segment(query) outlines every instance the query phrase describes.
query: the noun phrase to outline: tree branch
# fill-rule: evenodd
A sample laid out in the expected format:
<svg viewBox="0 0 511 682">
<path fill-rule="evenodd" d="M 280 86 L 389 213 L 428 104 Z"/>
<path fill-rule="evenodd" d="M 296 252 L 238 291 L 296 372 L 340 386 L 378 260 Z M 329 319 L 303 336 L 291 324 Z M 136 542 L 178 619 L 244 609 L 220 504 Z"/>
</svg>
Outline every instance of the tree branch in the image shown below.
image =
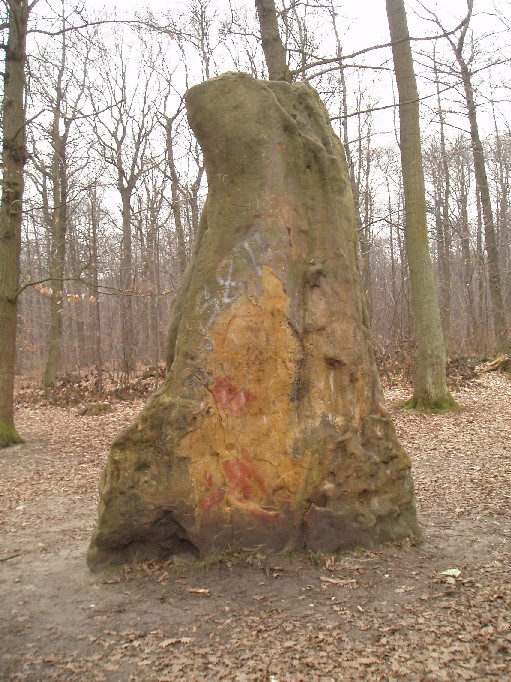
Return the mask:
<svg viewBox="0 0 511 682">
<path fill-rule="evenodd" d="M 468 19 L 466 16 L 461 23 L 451 31 L 443 31 L 440 35 L 420 37 L 406 37 L 394 42 L 390 42 L 373 46 L 367 47 L 347 55 L 343 55 L 341 59 L 337 56 L 332 58 L 317 61 L 300 68 L 290 71 L 293 77 L 315 67 L 328 65 L 329 64 L 338 63 L 347 59 L 352 59 L 363 54 L 376 50 L 383 49 L 400 44 L 409 40 L 416 42 L 435 40 L 448 37 L 464 27 Z"/>
</svg>

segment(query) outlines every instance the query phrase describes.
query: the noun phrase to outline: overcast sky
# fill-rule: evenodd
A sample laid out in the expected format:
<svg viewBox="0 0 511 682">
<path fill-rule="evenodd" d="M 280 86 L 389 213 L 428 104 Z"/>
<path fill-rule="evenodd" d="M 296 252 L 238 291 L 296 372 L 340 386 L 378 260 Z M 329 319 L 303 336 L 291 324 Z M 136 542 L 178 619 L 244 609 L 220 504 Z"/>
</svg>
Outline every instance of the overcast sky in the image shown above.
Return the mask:
<svg viewBox="0 0 511 682">
<path fill-rule="evenodd" d="M 384 37 L 388 36 L 385 0 L 346 0 L 338 3 L 342 8 L 342 14 L 354 20 L 353 29 L 357 31 L 357 37 L 361 43 L 367 43 L 375 37 Z M 103 0 L 86 0 L 86 6 L 90 8 L 105 9 L 111 13 L 114 9 L 119 17 L 127 17 L 148 8 L 155 12 L 174 9 L 178 11 L 186 4 L 186 0 L 122 0 L 118 2 L 107 2 Z M 451 18 L 454 23 L 466 13 L 466 0 L 425 0 L 424 5 L 436 11 L 446 19 Z M 415 16 L 415 10 L 420 11 L 420 3 L 415 0 L 405 0 L 411 29 L 417 27 L 417 20 Z M 476 13 L 480 10 L 490 11 L 494 0 L 476 0 Z M 237 7 L 254 8 L 254 0 L 232 0 L 232 4 Z M 211 6 L 221 9 L 229 7 L 229 0 L 211 0 Z M 506 4 L 505 0 L 499 0 L 497 3 L 503 11 Z"/>
<path fill-rule="evenodd" d="M 338 22 L 344 55 L 370 46 L 385 43 L 389 40 L 385 0 L 338 0 L 336 4 L 339 8 Z M 419 14 L 426 15 L 420 4 L 438 13 L 447 29 L 454 29 L 466 13 L 466 0 L 405 0 L 411 35 L 417 37 L 437 34 L 439 29 L 421 19 Z M 195 0 L 120 0 L 116 3 L 103 0 L 85 0 L 86 8 L 92 13 L 104 11 L 111 13 L 115 11 L 118 18 L 127 19 L 134 17 L 136 13 L 143 14 L 146 7 L 154 13 L 174 11 L 178 17 Z M 492 14 L 495 6 L 509 14 L 511 24 L 511 0 L 476 0 L 474 16 L 471 25 L 476 33 L 485 32 L 491 34 L 502 29 Z M 392 81 L 385 79 L 385 73 L 365 70 L 365 86 L 379 104 L 388 106 L 393 103 Z M 419 80 L 419 87 L 427 117 L 427 107 L 431 101 L 434 107 L 434 88 L 428 71 L 430 64 L 427 59 L 421 59 L 420 50 L 426 48 L 425 43 L 413 43 L 416 54 L 416 70 L 420 78 L 421 70 L 429 77 Z M 218 9 L 220 14 L 228 10 L 230 2 L 234 8 L 244 8 L 255 15 L 254 0 L 210 0 L 210 7 L 213 12 Z M 378 67 L 384 65 L 392 70 L 391 50 L 386 49 L 371 52 L 366 57 L 366 62 Z M 325 56 L 335 55 L 331 28 L 325 25 L 322 34 L 321 48 Z M 227 54 L 220 51 L 215 53 L 214 73 L 233 68 Z M 391 111 L 381 115 L 383 122 L 378 128 L 381 135 L 394 129 Z M 499 79 L 499 73 L 493 69 L 481 71 L 478 77 L 487 91 L 486 81 Z M 492 56 L 494 47 L 505 37 L 509 42 L 509 31 L 506 36 L 496 35 L 484 43 L 487 54 Z M 62 0 L 42 0 L 37 6 L 38 12 L 43 13 L 45 7 L 52 6 L 54 15 Z M 507 93 L 503 94 L 503 103 L 498 113 L 503 122 L 510 119 Z M 484 48 L 477 57 L 479 67 L 486 57 Z M 193 74 L 191 83 L 201 80 L 200 71 Z M 453 108 L 459 111 L 464 107 L 455 101 Z M 357 82 L 350 81 L 348 87 L 356 90 Z M 352 108 L 355 104 L 353 96 L 348 106 Z M 506 71 L 502 80 L 510 82 Z M 461 121 L 460 125 L 465 128 L 467 121 Z M 478 104 L 486 103 L 483 96 Z M 447 91 L 445 97 L 449 97 L 451 93 Z M 359 57 L 354 65 L 361 62 Z M 357 73 L 354 68 L 349 73 Z M 447 50 L 446 42 L 442 41 Z"/>
</svg>

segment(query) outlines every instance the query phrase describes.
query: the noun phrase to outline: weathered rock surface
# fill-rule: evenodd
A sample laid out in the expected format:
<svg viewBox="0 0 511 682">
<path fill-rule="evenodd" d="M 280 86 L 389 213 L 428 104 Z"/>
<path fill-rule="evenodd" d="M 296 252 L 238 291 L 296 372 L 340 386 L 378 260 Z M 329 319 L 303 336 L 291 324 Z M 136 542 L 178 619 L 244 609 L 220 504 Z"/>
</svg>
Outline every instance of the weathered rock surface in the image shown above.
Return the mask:
<svg viewBox="0 0 511 682">
<path fill-rule="evenodd" d="M 192 88 L 186 97 L 189 120 L 204 152 L 209 188 L 194 259 L 173 306 L 168 349 L 169 372 L 166 381 L 140 415 L 136 423 L 116 438 L 101 482 L 99 520 L 87 555 L 91 569 L 136 558 L 159 557 L 189 549 L 205 554 L 229 548 L 270 551 L 301 549 L 333 551 L 355 544 L 366 545 L 418 535 L 409 458 L 396 439 L 394 428 L 385 407 L 369 341 L 358 269 L 354 210 L 343 149 L 314 90 L 305 84 L 257 81 L 245 74 L 227 74 Z"/>
</svg>

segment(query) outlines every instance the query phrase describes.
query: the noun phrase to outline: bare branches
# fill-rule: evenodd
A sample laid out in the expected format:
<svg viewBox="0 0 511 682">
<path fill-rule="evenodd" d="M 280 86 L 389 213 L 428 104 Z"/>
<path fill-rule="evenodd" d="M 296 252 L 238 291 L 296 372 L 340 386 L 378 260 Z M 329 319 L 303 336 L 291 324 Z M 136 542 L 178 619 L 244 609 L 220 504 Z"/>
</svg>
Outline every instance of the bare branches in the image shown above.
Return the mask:
<svg viewBox="0 0 511 682">
<path fill-rule="evenodd" d="M 28 34 L 36 34 L 51 37 L 58 37 L 69 33 L 100 26 L 109 25 L 123 25 L 141 27 L 147 27 L 147 23 L 136 19 L 131 20 L 109 19 L 102 19 L 104 20 L 89 21 L 85 21 L 80 24 L 70 26 L 66 26 L 60 29 L 53 31 L 34 27 L 28 30 Z M 39 0 L 35 0 L 35 4 Z"/>
<path fill-rule="evenodd" d="M 442 30 L 442 33 L 433 36 L 413 37 L 406 37 L 393 42 L 389 42 L 365 48 L 342 56 L 343 61 L 356 58 L 357 57 L 378 50 L 389 48 L 409 40 L 413 42 L 433 41 L 453 35 L 469 21 L 466 17 L 464 20 L 453 29 L 449 31 Z M 317 67 L 335 63 L 339 64 L 339 56 L 331 58 L 315 61 L 292 71 L 293 77 L 304 72 Z"/>
</svg>

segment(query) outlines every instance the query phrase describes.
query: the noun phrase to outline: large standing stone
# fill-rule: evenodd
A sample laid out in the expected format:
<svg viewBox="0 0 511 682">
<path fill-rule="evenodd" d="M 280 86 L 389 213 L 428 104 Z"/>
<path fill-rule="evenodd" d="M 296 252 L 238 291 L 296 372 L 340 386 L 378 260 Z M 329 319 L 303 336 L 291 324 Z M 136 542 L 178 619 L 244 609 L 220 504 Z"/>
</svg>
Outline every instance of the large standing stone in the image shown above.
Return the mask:
<svg viewBox="0 0 511 682">
<path fill-rule="evenodd" d="M 169 336 L 168 379 L 143 410 L 135 424 L 116 437 L 101 481 L 99 519 L 87 557 L 92 569 L 114 562 L 168 555 L 188 548 L 205 554 L 229 548 L 275 551 L 299 548 L 332 551 L 355 544 L 366 545 L 418 535 L 409 458 L 399 444 L 383 399 L 371 349 L 358 270 L 354 208 L 343 150 L 316 92 L 305 84 L 257 81 L 245 74 L 227 74 L 193 87 L 186 96 L 189 121 L 203 149 L 209 187 L 194 258 L 173 307 Z"/>
</svg>

